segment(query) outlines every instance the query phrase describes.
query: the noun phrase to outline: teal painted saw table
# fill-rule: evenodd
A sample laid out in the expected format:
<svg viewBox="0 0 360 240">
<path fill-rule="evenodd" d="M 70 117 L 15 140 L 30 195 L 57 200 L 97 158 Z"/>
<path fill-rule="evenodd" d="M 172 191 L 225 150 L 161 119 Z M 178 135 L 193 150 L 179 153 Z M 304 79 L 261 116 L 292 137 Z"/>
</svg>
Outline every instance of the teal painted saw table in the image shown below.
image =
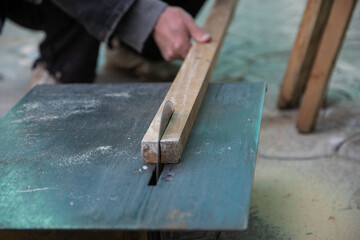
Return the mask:
<svg viewBox="0 0 360 240">
<path fill-rule="evenodd" d="M 0 229 L 106 229 L 129 230 L 242 230 L 247 228 L 249 208 L 265 89 L 265 83 L 232 83 L 210 84 L 206 95 L 196 120 L 180 163 L 166 165 L 156 186 L 148 186 L 155 167 L 141 159 L 140 142 L 171 84 L 164 83 L 154 84 L 136 84 L 95 85 L 67 85 L 37 86 L 0 119 Z"/>
</svg>

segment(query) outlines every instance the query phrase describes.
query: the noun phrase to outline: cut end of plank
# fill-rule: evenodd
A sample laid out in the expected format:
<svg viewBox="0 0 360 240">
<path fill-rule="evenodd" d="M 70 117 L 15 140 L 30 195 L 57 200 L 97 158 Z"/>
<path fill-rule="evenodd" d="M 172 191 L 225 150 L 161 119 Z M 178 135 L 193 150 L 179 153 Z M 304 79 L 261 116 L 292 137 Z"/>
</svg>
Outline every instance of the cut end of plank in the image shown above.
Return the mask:
<svg viewBox="0 0 360 240">
<path fill-rule="evenodd" d="M 156 141 L 151 141 L 144 139 L 143 139 L 141 143 L 141 147 L 142 157 L 145 159 L 146 163 L 155 163 L 157 162 L 158 148 L 158 142 Z"/>
<path fill-rule="evenodd" d="M 161 147 L 161 163 L 177 163 L 180 161 L 182 150 L 181 146 L 178 141 L 164 141 L 160 143 Z M 158 149 L 158 142 L 156 141 L 150 141 L 144 138 L 141 143 L 142 153 L 142 157 L 145 159 L 146 163 L 156 163 L 157 161 Z"/>
</svg>

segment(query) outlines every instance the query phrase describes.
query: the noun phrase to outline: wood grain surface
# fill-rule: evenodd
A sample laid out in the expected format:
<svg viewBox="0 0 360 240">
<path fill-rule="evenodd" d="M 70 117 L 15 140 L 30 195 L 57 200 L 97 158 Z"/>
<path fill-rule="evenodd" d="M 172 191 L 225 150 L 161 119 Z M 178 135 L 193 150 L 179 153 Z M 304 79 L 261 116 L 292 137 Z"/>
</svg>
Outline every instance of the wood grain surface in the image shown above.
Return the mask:
<svg viewBox="0 0 360 240">
<path fill-rule="evenodd" d="M 297 107 L 301 96 L 302 95 L 310 74 L 323 31 L 326 25 L 327 21 L 333 1 L 334 0 L 308 0 L 306 7 L 298 33 L 291 54 L 283 80 L 278 99 L 278 107 L 282 109 Z"/>
<path fill-rule="evenodd" d="M 212 42 L 204 44 L 198 43 L 194 43 L 189 52 L 170 89 L 165 97 L 163 104 L 166 100 L 170 100 L 174 105 L 174 113 L 161 140 L 161 163 L 177 163 L 180 159 L 190 133 L 198 111 L 199 110 L 207 88 L 210 77 L 212 73 L 228 26 L 235 8 L 237 0 L 217 0 L 203 27 L 207 32 L 211 34 Z M 162 104 L 142 140 L 141 146 L 142 155 L 147 163 L 156 163 L 158 152 L 158 131 Z"/>
<path fill-rule="evenodd" d="M 297 127 L 299 131 L 304 133 L 313 131 L 315 126 L 316 121 L 320 107 L 323 102 L 329 80 L 340 49 L 356 2 L 356 0 L 334 0 L 328 21 L 324 31 L 310 76 L 306 88 L 301 106 L 299 112 L 297 123 Z"/>
</svg>

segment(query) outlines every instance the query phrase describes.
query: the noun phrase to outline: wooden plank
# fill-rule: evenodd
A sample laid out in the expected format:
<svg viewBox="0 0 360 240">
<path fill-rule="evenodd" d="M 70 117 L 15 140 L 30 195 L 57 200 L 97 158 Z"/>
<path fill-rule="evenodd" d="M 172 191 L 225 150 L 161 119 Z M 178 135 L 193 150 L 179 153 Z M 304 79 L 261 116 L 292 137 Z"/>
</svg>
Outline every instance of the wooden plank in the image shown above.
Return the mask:
<svg viewBox="0 0 360 240">
<path fill-rule="evenodd" d="M 297 123 L 297 127 L 300 132 L 309 132 L 313 131 L 321 104 L 322 104 L 332 70 L 335 63 L 345 35 L 356 1 L 357 0 L 334 0 L 333 6 L 323 35 L 320 44 L 319 48 L 309 80 L 307 84 L 299 114 Z"/>
<path fill-rule="evenodd" d="M 329 15 L 333 0 L 308 0 L 307 4 L 297 36 L 292 51 L 286 71 L 283 80 L 277 103 L 279 108 L 282 109 L 297 107 L 305 86 L 310 74 L 311 70 L 318 48 L 319 43 Z"/>
<path fill-rule="evenodd" d="M 231 19 L 238 0 L 217 0 L 203 27 L 212 37 L 212 42 L 204 44 L 194 43 L 185 60 L 163 102 L 143 138 L 141 143 L 142 155 L 147 163 L 156 163 L 158 152 L 157 134 L 159 126 L 160 110 L 167 99 L 173 102 L 175 111 L 165 131 L 160 143 L 161 151 L 161 163 L 178 163 L 184 149 L 198 111 L 201 105 L 203 99 L 225 35 L 226 31 Z"/>
<path fill-rule="evenodd" d="M 148 186 L 149 181 L 153 173 L 154 164 L 145 164 L 140 151 L 140 142 L 170 86 L 168 83 L 154 84 L 124 84 L 104 85 L 82 84 L 37 86 L 14 107 L 0 119 L 0 229 L 22 229 L 135 230 L 244 230 L 247 225 L 265 87 L 264 83 L 235 83 L 210 84 L 202 106 L 199 112 L 186 148 L 179 164 L 166 164 L 156 186 Z"/>
</svg>

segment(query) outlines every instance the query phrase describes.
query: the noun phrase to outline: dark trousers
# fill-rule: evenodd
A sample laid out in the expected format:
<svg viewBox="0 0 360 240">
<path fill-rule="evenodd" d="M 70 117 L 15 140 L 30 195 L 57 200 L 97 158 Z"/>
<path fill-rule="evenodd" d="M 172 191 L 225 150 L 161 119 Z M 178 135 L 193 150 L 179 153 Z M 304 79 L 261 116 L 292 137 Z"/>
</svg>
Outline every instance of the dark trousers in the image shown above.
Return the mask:
<svg viewBox="0 0 360 240">
<path fill-rule="evenodd" d="M 39 5 L 35 5 L 26 1 L 0 0 L 1 15 L 23 26 L 35 30 L 40 30 L 45 32 L 45 39 L 40 45 L 40 56 L 34 64 L 34 68 L 38 62 L 45 63 L 46 67 L 50 73 L 58 78 L 61 83 L 90 83 L 94 81 L 96 64 L 100 42 L 88 33 L 85 28 L 64 12 L 50 1 L 44 1 Z M 201 7 L 205 0 L 166 0 L 170 5 L 181 6 L 194 17 Z M 161 54 L 151 36 L 144 45 L 144 51 L 140 54 L 147 58 L 155 60 L 162 60 Z"/>
</svg>

